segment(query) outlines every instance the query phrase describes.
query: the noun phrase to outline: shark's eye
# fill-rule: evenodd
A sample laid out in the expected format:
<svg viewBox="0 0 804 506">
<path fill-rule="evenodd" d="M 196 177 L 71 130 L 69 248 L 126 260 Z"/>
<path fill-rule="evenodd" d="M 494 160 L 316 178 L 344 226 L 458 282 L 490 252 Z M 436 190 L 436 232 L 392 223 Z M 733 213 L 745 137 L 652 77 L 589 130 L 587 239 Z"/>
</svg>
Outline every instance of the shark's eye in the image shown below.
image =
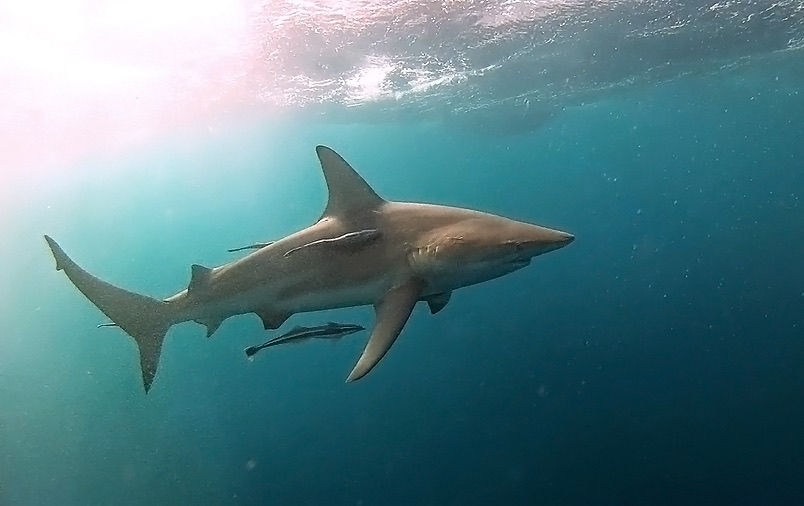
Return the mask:
<svg viewBox="0 0 804 506">
<path fill-rule="evenodd" d="M 524 245 L 521 245 L 523 244 L 517 242 L 516 244 L 515 242 L 515 249 L 517 252 L 521 252 L 525 250 Z"/>
</svg>

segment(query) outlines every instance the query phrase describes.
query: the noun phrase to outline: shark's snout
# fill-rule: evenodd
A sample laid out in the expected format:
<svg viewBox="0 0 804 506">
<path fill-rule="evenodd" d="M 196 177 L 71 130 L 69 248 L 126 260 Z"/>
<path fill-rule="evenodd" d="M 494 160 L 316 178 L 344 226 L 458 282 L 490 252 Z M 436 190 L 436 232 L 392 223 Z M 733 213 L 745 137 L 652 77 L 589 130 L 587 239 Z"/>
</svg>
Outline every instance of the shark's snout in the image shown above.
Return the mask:
<svg viewBox="0 0 804 506">
<path fill-rule="evenodd" d="M 562 248 L 572 243 L 575 239 L 575 236 L 571 234 L 561 231 L 556 231 L 556 234 L 552 241 L 552 247 L 549 249 L 553 251 Z"/>
<path fill-rule="evenodd" d="M 536 239 L 533 243 L 542 247 L 546 247 L 547 251 L 550 251 L 564 247 L 574 241 L 575 236 L 566 232 L 554 229 L 548 229 L 539 227 L 538 231 L 538 235 Z"/>
<path fill-rule="evenodd" d="M 537 238 L 530 242 L 531 248 L 525 248 L 524 253 L 528 258 L 539 255 L 562 248 L 574 241 L 575 237 L 574 235 L 558 230 L 539 227 Z"/>
</svg>

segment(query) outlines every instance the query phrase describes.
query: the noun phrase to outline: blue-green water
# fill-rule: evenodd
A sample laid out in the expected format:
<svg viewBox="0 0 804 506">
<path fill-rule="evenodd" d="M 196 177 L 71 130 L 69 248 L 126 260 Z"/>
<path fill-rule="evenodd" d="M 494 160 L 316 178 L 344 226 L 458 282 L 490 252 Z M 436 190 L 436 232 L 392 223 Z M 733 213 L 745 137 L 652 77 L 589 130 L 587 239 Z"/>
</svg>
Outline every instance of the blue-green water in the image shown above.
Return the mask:
<svg viewBox="0 0 804 506">
<path fill-rule="evenodd" d="M 33 176 L 15 191 L 3 232 L 0 280 L 0 504 L 799 504 L 804 502 L 804 261 L 804 142 L 804 82 L 784 61 L 735 74 L 683 79 L 638 88 L 565 109 L 537 128 L 497 129 L 434 120 L 345 123 L 299 120 L 245 122 L 202 134 L 170 137 L 128 153 L 96 156 L 46 179 Z M 190 264 L 219 265 L 238 257 L 225 249 L 284 236 L 317 220 L 325 202 L 325 186 L 312 148 L 318 143 L 335 147 L 385 198 L 471 207 L 567 230 L 578 237 L 572 246 L 536 259 L 530 267 L 500 279 L 457 291 L 447 308 L 436 316 L 419 306 L 392 350 L 369 376 L 351 385 L 343 381 L 363 348 L 365 334 L 268 350 L 248 362 L 242 350 L 269 337 L 254 315 L 232 318 L 208 341 L 201 326 L 187 322 L 170 330 L 151 394 L 142 392 L 135 345 L 120 330 L 95 328 L 106 320 L 56 269 L 41 235 L 52 234 L 75 260 L 96 275 L 132 290 L 163 298 L 187 286 Z M 287 325 L 340 321 L 372 325 L 370 307 L 294 316 Z"/>
</svg>

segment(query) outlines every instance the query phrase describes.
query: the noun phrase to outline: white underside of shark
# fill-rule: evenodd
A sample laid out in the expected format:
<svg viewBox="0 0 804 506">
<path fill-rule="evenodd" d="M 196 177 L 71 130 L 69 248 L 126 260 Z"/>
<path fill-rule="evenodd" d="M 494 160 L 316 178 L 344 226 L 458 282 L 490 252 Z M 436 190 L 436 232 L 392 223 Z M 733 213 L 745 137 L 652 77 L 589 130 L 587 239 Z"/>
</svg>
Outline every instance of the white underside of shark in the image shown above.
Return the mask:
<svg viewBox="0 0 804 506">
<path fill-rule="evenodd" d="M 143 382 L 147 392 L 155 376 L 164 335 L 173 324 L 193 320 L 206 325 L 208 337 L 230 316 L 256 312 L 267 329 L 277 329 L 294 313 L 373 304 L 376 314 L 375 325 L 364 351 L 346 381 L 356 380 L 367 374 L 388 351 L 406 323 L 417 301 L 426 301 L 434 314 L 446 305 L 453 290 L 501 276 L 528 265 L 532 257 L 564 246 L 574 240 L 571 234 L 468 209 L 416 203 L 389 202 L 379 197 L 342 157 L 329 148 L 320 145 L 316 148 L 329 191 L 329 201 L 321 219 L 311 226 L 272 243 L 257 243 L 254 251 L 241 259 L 212 269 L 193 265 L 188 288 L 162 301 L 118 288 L 89 274 L 71 260 L 51 237 L 45 236 L 55 258 L 58 271 L 63 269 L 75 286 L 121 329 L 134 338 L 139 347 Z"/>
</svg>

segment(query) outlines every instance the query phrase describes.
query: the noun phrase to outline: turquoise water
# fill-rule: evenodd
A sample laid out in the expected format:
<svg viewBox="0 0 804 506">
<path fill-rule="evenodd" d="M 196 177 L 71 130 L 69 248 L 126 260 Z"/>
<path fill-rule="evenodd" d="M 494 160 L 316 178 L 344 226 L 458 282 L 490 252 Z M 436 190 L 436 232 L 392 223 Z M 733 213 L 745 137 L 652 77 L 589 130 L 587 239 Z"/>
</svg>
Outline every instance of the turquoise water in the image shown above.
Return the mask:
<svg viewBox="0 0 804 506">
<path fill-rule="evenodd" d="M 800 67 L 795 58 L 753 64 L 736 73 L 691 76 L 639 86 L 560 108 L 552 115 L 521 125 L 503 109 L 485 116 L 347 121 L 261 118 L 185 135 L 175 134 L 125 152 L 93 155 L 54 175 L 32 175 L 7 195 L 0 251 L 0 318 L 0 504 L 797 504 L 804 499 L 804 373 L 804 261 L 804 172 L 804 99 Z M 254 314 L 232 318 L 208 341 L 200 324 L 184 323 L 169 332 L 152 392 L 143 394 L 134 342 L 117 329 L 96 329 L 106 319 L 55 269 L 42 235 L 50 233 L 79 264 L 109 282 L 156 297 L 167 297 L 188 285 L 190 264 L 219 265 L 239 257 L 226 249 L 281 237 L 317 220 L 327 198 L 313 147 L 325 143 L 340 152 L 384 198 L 470 207 L 566 230 L 578 238 L 571 246 L 538 258 L 528 268 L 494 281 L 456 291 L 448 307 L 434 317 L 420 303 L 395 346 L 372 373 L 357 383 L 343 383 L 364 345 L 366 334 L 267 350 L 249 362 L 242 349 L 271 337 Z M 294 316 L 283 329 L 333 320 L 371 326 L 374 312 L 366 307 Z"/>
</svg>

